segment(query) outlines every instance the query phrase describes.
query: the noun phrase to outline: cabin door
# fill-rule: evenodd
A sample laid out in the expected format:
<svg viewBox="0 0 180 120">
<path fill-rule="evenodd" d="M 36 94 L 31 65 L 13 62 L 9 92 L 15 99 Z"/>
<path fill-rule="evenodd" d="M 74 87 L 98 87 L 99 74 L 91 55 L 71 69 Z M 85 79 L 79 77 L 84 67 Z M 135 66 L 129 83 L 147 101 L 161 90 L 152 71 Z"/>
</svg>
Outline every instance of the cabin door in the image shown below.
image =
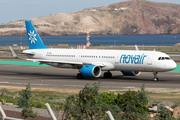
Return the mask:
<svg viewBox="0 0 180 120">
<path fill-rule="evenodd" d="M 119 55 L 115 55 L 115 64 L 119 64 Z"/>
<path fill-rule="evenodd" d="M 147 61 L 147 65 L 152 65 L 152 60 L 153 54 L 149 54 L 147 58 L 148 60 Z"/>
</svg>

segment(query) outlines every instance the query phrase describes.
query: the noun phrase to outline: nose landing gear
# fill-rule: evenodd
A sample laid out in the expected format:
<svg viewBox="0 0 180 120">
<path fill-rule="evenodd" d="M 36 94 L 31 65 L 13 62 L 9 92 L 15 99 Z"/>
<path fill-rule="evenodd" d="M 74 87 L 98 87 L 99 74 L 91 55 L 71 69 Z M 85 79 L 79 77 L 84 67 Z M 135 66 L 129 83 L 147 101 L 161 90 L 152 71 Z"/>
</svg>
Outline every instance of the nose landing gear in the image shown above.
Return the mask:
<svg viewBox="0 0 180 120">
<path fill-rule="evenodd" d="M 159 80 L 159 78 L 157 76 L 158 72 L 153 72 L 154 77 L 153 80 L 154 82 L 155 80 L 155 82 Z"/>
</svg>

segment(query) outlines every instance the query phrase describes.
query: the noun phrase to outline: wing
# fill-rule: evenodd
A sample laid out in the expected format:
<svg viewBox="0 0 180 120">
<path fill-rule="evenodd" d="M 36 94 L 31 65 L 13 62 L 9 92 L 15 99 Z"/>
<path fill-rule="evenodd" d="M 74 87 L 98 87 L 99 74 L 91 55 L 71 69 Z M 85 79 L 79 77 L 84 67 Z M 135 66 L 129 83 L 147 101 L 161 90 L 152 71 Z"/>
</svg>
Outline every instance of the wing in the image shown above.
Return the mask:
<svg viewBox="0 0 180 120">
<path fill-rule="evenodd" d="M 51 60 L 37 59 L 26 59 L 26 60 L 35 62 L 48 63 L 58 63 L 65 64 L 78 65 L 83 65 L 83 63 L 82 62 L 78 62 L 64 61 Z"/>
<path fill-rule="evenodd" d="M 113 64 L 108 62 L 79 62 L 65 61 L 50 60 L 38 59 L 27 59 L 25 60 L 36 62 L 40 62 L 40 64 L 44 64 L 55 63 L 64 64 L 75 65 L 79 66 L 88 65 L 95 65 L 101 67 L 103 71 L 104 70 L 106 71 L 109 70 L 114 70 L 114 68 L 115 68 Z"/>
</svg>

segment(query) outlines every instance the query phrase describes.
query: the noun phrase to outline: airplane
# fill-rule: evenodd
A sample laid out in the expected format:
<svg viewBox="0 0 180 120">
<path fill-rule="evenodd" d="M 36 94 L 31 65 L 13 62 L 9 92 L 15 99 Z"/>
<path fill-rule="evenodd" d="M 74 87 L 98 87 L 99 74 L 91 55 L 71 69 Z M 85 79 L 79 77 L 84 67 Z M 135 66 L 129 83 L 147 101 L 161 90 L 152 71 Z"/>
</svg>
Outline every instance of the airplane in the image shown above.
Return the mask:
<svg viewBox="0 0 180 120">
<path fill-rule="evenodd" d="M 136 50 L 108 50 L 86 49 L 54 49 L 46 47 L 35 29 L 31 21 L 25 21 L 27 37 L 29 46 L 29 50 L 23 50 L 22 53 L 29 57 L 27 60 L 29 61 L 40 62 L 40 64 L 46 64 L 54 67 L 63 68 L 67 68 L 78 69 L 80 73 L 76 74 L 78 79 L 89 78 L 97 78 L 101 76 L 102 71 L 105 71 L 103 76 L 105 77 L 103 78 L 111 78 L 112 76 L 111 70 L 112 71 L 121 71 L 124 76 L 138 76 L 143 72 L 153 72 L 154 76 L 153 81 L 158 81 L 159 79 L 157 76 L 158 72 L 163 72 L 170 71 L 176 68 L 176 63 L 166 54 L 161 52 L 153 51 L 140 51 L 136 45 Z"/>
</svg>

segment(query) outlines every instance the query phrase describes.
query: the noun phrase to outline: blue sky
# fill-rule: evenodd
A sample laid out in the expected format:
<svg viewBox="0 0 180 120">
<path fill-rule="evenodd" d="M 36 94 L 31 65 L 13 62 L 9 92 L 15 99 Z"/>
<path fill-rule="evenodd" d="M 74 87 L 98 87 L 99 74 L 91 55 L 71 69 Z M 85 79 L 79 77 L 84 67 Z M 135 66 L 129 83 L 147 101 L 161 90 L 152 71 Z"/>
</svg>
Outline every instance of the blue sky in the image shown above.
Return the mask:
<svg viewBox="0 0 180 120">
<path fill-rule="evenodd" d="M 45 16 L 52 14 L 59 13 L 68 13 L 80 10 L 87 8 L 96 7 L 98 7 L 114 3 L 122 2 L 123 1 L 128 1 L 126 0 L 0 0 L 0 23 L 6 23 L 12 21 L 23 19 L 36 18 L 36 17 Z M 171 3 L 180 4 L 180 0 L 148 0 L 151 1 L 160 2 Z"/>
</svg>

